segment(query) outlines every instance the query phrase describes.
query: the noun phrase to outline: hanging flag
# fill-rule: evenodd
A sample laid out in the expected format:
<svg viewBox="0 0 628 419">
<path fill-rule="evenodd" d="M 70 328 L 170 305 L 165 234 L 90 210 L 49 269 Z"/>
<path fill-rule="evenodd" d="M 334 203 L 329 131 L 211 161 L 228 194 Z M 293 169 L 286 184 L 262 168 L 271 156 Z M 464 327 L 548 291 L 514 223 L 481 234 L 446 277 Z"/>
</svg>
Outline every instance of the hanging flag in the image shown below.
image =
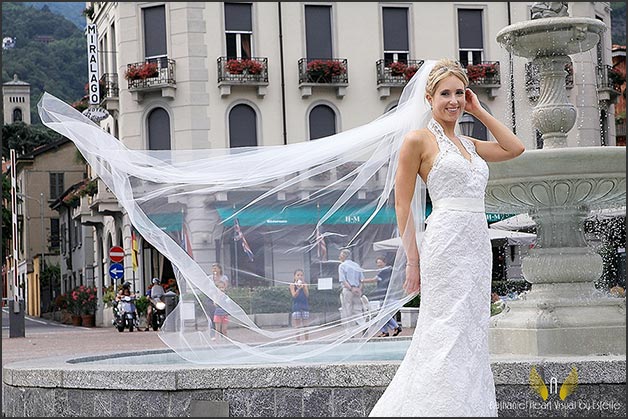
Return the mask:
<svg viewBox="0 0 628 419">
<path fill-rule="evenodd" d="M 320 229 L 317 225 L 316 232 L 317 254 L 318 257 L 320 261 L 326 261 L 327 259 L 327 249 L 325 240 L 324 236 L 320 233 Z"/>
<path fill-rule="evenodd" d="M 241 230 L 239 222 L 237 217 L 234 222 L 234 241 L 241 241 L 242 247 L 244 251 L 247 255 L 250 262 L 254 262 L 254 255 L 248 243 Z"/>
<path fill-rule="evenodd" d="M 181 246 L 191 258 L 193 255 L 191 240 L 189 230 L 187 226 L 187 223 L 183 222 L 182 224 L 181 233 Z"/>
<path fill-rule="evenodd" d="M 139 254 L 138 242 L 136 232 L 134 228 L 133 227 L 131 234 L 132 244 L 131 242 L 132 247 L 131 251 L 133 271 L 137 271 L 138 267 L 138 252 Z"/>
</svg>

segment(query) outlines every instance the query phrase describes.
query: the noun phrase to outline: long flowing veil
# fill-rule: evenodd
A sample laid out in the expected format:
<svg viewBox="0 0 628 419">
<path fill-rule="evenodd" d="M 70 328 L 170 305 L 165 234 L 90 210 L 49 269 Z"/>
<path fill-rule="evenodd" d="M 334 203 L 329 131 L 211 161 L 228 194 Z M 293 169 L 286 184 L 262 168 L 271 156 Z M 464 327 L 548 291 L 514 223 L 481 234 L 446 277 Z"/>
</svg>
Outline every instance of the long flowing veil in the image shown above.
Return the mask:
<svg viewBox="0 0 628 419">
<path fill-rule="evenodd" d="M 289 145 L 220 149 L 167 150 L 155 151 L 130 149 L 70 106 L 46 92 L 37 106 L 43 123 L 73 141 L 80 152 L 117 199 L 136 231 L 172 264 L 179 289 L 178 303 L 158 335 L 164 342 L 186 360 L 199 363 L 237 363 L 312 361 L 331 351 L 349 358 L 415 295 L 404 295 L 405 256 L 402 246 L 379 251 L 373 245 L 398 236 L 394 204 L 394 184 L 399 149 L 406 132 L 426 126 L 431 114 L 425 98 L 425 84 L 435 61 L 426 61 L 404 88 L 398 106 L 370 123 L 324 138 Z M 375 299 L 375 283 L 365 283 L 359 308 L 350 314 L 341 310 L 341 286 L 338 279 L 339 250 L 350 249 L 353 261 L 360 265 L 365 278 L 374 278 L 378 273 L 374 260 L 384 252 L 393 270 L 385 296 Z M 292 297 L 289 289 L 295 269 L 303 269 L 308 287 L 309 316 L 298 329 L 292 316 Z M 425 223 L 425 185 L 418 176 L 411 217 L 418 233 Z M 224 290 L 212 278 L 212 263 L 220 263 L 230 283 Z M 212 315 L 218 306 L 228 315 L 228 331 L 222 335 Z"/>
</svg>

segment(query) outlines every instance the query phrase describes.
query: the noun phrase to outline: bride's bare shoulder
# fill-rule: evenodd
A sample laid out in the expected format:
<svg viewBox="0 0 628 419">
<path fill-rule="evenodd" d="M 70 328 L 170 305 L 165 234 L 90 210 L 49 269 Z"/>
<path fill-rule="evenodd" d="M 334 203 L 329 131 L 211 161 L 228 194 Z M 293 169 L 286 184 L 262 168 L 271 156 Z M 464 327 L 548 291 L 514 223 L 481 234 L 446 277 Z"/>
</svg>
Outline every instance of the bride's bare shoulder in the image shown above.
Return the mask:
<svg viewBox="0 0 628 419">
<path fill-rule="evenodd" d="M 426 141 L 430 139 L 431 133 L 426 127 L 421 129 L 413 130 L 408 132 L 405 136 L 405 140 L 408 144 L 413 146 L 420 147 L 424 145 Z"/>
</svg>

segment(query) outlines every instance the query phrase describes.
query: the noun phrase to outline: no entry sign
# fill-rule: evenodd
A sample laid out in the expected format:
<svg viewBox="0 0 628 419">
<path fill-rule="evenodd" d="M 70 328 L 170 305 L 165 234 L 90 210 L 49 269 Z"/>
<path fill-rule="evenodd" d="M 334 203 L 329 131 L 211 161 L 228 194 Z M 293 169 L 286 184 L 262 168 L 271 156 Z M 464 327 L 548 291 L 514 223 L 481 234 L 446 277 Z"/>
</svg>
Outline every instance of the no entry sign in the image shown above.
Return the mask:
<svg viewBox="0 0 628 419">
<path fill-rule="evenodd" d="M 110 260 L 117 263 L 118 262 L 122 262 L 124 258 L 124 251 L 122 247 L 118 246 L 114 246 L 110 249 L 109 254 Z"/>
</svg>

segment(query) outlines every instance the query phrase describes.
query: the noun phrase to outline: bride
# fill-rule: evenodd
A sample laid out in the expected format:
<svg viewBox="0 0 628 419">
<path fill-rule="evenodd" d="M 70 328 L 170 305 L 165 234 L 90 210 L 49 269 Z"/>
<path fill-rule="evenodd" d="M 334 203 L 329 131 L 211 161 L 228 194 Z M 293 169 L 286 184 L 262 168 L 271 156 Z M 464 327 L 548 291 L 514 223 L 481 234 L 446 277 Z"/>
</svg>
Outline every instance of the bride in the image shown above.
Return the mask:
<svg viewBox="0 0 628 419">
<path fill-rule="evenodd" d="M 190 362 L 210 364 L 234 364 L 308 361 L 326 352 L 349 359 L 405 304 L 421 292 L 421 305 L 416 332 L 398 372 L 372 411 L 371 416 L 492 416 L 497 412 L 487 344 L 491 271 L 491 252 L 483 201 L 488 172 L 486 161 L 501 161 L 516 157 L 525 150 L 517 137 L 481 107 L 477 98 L 469 89 L 465 71 L 453 60 L 425 61 L 403 90 L 397 107 L 369 123 L 319 140 L 281 146 L 234 149 L 172 150 L 158 151 L 130 149 L 68 105 L 46 93 L 37 106 L 44 124 L 72 140 L 96 173 L 117 198 L 128 219 L 146 241 L 173 264 L 181 293 L 179 303 L 168 317 L 158 336 L 178 354 Z M 339 315 L 339 283 L 322 269 L 329 265 L 324 255 L 349 248 L 369 278 L 376 269 L 365 266 L 364 261 L 373 261 L 372 243 L 401 233 L 402 245 L 391 259 L 393 269 L 388 288 L 376 313 Z M 306 328 L 274 328 L 257 321 L 259 313 L 288 312 L 290 274 L 295 266 L 306 266 L 311 317 Z M 479 141 L 458 135 L 458 122 L 464 111 L 473 115 L 488 128 L 497 142 Z M 211 301 L 220 301 L 232 324 L 229 336 L 212 341 Z M 211 262 L 221 262 L 230 276 L 231 286 L 223 292 L 211 279 Z M 432 202 L 432 213 L 425 221 L 427 190 Z M 245 292 L 267 292 L 247 299 Z M 310 338 L 306 343 L 296 338 L 306 332 Z"/>
</svg>

